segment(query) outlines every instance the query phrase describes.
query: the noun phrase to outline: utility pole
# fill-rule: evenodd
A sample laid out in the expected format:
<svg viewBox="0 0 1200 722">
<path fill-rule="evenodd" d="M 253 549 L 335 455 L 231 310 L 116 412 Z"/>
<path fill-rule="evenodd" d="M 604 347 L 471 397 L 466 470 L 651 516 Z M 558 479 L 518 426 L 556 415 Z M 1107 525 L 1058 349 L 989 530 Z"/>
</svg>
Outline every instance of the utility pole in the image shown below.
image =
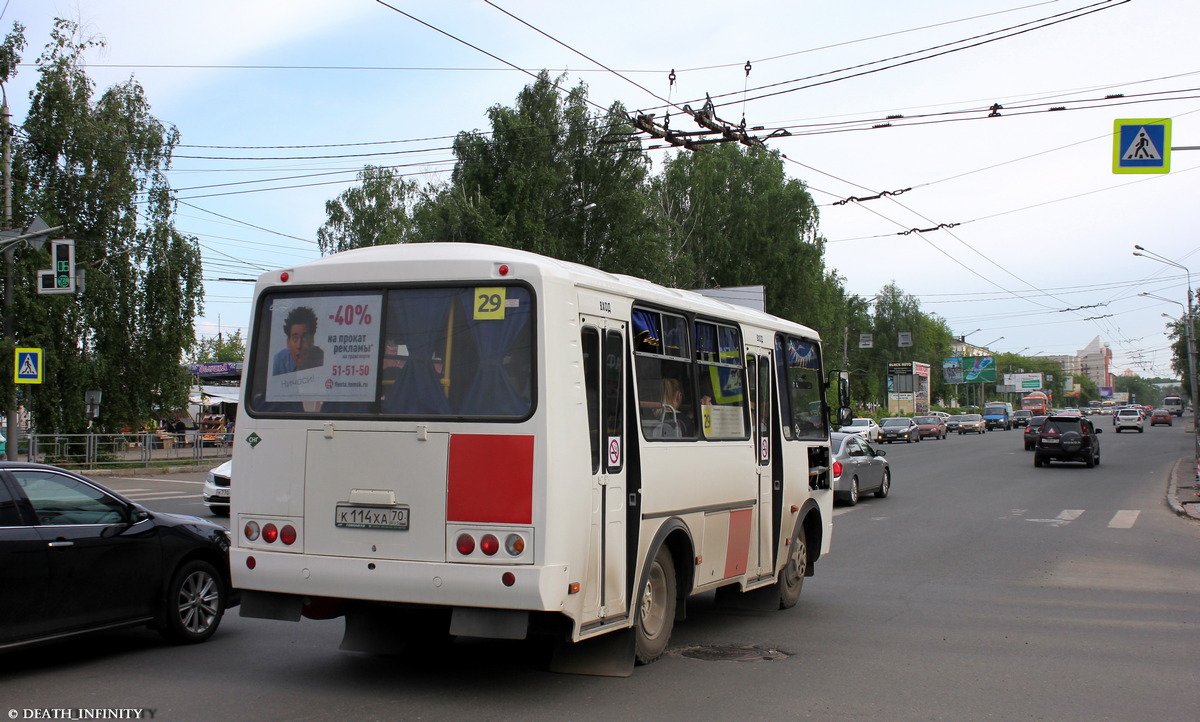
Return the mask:
<svg viewBox="0 0 1200 722">
<path fill-rule="evenodd" d="M 0 110 L 0 134 L 2 134 L 3 152 L 2 168 L 4 192 L 4 228 L 12 228 L 11 133 L 10 113 L 5 92 Z M 14 255 L 14 244 L 9 244 L 4 250 L 5 280 L 4 303 L 5 301 L 4 338 L 14 341 L 13 306 L 15 302 L 13 265 Z M 10 391 L 11 400 L 6 413 L 7 419 L 6 423 L 7 433 L 6 460 L 16 460 L 19 446 L 17 410 L 15 395 L 16 383 L 10 379 L 5 382 Z M 3 368 L 4 359 L 0 358 L 0 369 Z"/>
</svg>

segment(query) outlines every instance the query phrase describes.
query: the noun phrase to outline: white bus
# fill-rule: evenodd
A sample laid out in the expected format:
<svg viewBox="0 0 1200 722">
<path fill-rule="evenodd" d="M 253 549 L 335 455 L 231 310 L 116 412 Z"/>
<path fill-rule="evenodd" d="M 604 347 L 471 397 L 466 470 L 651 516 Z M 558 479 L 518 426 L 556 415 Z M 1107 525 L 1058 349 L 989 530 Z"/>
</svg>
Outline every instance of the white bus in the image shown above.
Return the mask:
<svg viewBox="0 0 1200 722">
<path fill-rule="evenodd" d="M 830 424 L 849 419 L 845 373 L 824 371 L 818 334 L 804 326 L 688 292 L 511 249 L 471 244 L 432 243 L 382 246 L 345 252 L 259 278 L 237 431 L 238 489 L 231 499 L 235 544 L 230 559 L 243 616 L 287 620 L 345 616 L 344 650 L 389 651 L 397 644 L 465 636 L 518 639 L 540 632 L 556 635 L 554 670 L 623 675 L 661 655 L 688 596 L 716 589 L 723 600 L 778 609 L 795 605 L 804 579 L 831 546 Z M 834 419 L 825 389 L 838 391 Z"/>
</svg>

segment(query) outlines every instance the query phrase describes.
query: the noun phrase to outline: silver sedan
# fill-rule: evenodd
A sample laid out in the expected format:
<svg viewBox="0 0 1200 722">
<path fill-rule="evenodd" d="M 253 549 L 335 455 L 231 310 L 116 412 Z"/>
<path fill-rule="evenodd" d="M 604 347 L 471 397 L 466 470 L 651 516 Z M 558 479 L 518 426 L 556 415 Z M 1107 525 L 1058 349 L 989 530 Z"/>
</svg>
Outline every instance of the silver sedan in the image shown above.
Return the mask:
<svg viewBox="0 0 1200 722">
<path fill-rule="evenodd" d="M 891 484 L 889 463 L 884 457 L 884 452 L 875 448 L 859 435 L 836 432 L 830 435 L 833 458 L 833 489 L 836 497 L 848 505 L 855 505 L 858 501 L 861 493 L 875 492 L 876 497 L 883 498 L 888 496 Z"/>
</svg>

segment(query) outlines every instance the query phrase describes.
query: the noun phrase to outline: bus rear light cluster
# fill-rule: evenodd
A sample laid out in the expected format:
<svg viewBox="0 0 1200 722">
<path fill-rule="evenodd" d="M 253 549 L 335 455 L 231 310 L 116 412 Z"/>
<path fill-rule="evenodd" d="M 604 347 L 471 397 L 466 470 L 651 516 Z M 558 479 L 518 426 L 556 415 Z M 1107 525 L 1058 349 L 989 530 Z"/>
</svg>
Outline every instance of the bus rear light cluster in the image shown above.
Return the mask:
<svg viewBox="0 0 1200 722">
<path fill-rule="evenodd" d="M 285 522 L 266 522 L 261 524 L 254 520 L 249 520 L 243 526 L 243 537 L 250 542 L 257 542 L 268 545 L 279 544 L 286 547 L 293 547 L 299 539 L 299 532 L 293 524 Z"/>
<path fill-rule="evenodd" d="M 531 536 L 529 530 L 513 531 L 497 531 L 470 529 L 453 532 L 452 545 L 455 558 L 476 561 L 489 561 L 513 563 L 529 562 L 525 553 L 529 548 Z"/>
</svg>

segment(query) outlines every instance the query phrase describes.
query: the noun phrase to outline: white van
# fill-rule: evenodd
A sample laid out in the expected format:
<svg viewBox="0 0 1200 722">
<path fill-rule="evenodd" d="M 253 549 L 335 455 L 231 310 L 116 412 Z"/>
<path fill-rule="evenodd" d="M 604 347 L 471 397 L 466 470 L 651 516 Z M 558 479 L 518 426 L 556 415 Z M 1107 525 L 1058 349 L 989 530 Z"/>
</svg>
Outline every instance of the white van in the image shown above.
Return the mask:
<svg viewBox="0 0 1200 722">
<path fill-rule="evenodd" d="M 1168 412 L 1178 417 L 1182 416 L 1184 405 L 1181 397 L 1176 395 L 1169 396 L 1165 396 L 1163 400 L 1163 406 Z"/>
</svg>

